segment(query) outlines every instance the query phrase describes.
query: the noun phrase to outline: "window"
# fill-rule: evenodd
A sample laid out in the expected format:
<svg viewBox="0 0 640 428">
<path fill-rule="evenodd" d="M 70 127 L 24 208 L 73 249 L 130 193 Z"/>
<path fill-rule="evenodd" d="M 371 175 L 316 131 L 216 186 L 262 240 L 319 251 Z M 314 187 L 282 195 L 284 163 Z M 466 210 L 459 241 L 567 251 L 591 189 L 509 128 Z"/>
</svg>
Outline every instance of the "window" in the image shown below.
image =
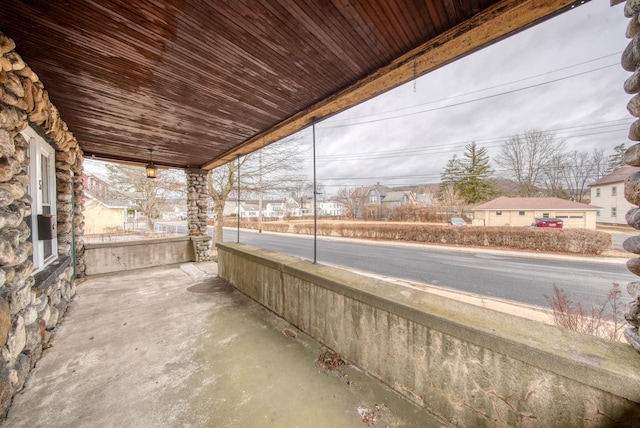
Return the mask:
<svg viewBox="0 0 640 428">
<path fill-rule="evenodd" d="M 575 219 L 581 219 L 585 217 L 582 215 L 573 215 L 571 216 L 570 217 L 570 218 Z"/>
<path fill-rule="evenodd" d="M 496 216 L 501 216 L 502 215 L 502 211 L 496 211 Z"/>
<path fill-rule="evenodd" d="M 612 207 L 611 210 L 611 217 L 617 217 L 617 209 L 616 207 Z"/>
<path fill-rule="evenodd" d="M 613 186 L 611 190 L 611 196 L 617 196 L 617 187 L 615 186 Z"/>
<path fill-rule="evenodd" d="M 596 216 L 599 217 L 600 217 L 601 214 L 600 211 L 596 211 Z"/>
<path fill-rule="evenodd" d="M 40 232 L 38 228 L 38 216 L 56 216 L 55 153 L 53 148 L 31 128 L 27 128 L 21 133 L 29 143 L 29 151 L 30 163 L 28 167 L 28 173 L 30 180 L 28 192 L 32 199 L 32 211 L 30 216 L 25 220 L 31 229 L 30 239 L 33 244 L 33 252 L 32 259 L 34 266 L 34 273 L 45 267 L 57 258 L 57 232 L 52 239 L 40 239 Z"/>
<path fill-rule="evenodd" d="M 519 211 L 519 216 L 525 216 L 525 211 Z"/>
<path fill-rule="evenodd" d="M 550 217 L 549 213 L 543 213 L 543 216 L 541 217 L 546 218 L 550 218 Z"/>
<path fill-rule="evenodd" d="M 596 197 L 600 197 L 601 195 L 601 190 L 602 189 L 598 188 L 596 190 Z"/>
</svg>

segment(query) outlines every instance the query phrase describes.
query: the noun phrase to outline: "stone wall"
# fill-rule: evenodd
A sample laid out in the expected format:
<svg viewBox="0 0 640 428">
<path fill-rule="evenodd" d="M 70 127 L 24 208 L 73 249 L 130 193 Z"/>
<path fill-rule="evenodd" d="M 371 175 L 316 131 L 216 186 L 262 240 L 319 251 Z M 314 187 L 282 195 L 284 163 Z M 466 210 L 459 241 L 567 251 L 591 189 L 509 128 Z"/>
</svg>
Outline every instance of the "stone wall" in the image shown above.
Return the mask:
<svg viewBox="0 0 640 428">
<path fill-rule="evenodd" d="M 362 369 L 442 421 L 443 426 L 477 427 L 481 426 L 596 427 L 612 426 L 635 427 L 640 418 L 640 361 L 631 347 L 472 305 L 412 288 L 407 288 L 331 267 L 313 264 L 298 258 L 240 244 L 220 243 L 218 249 L 219 276 L 340 355 L 344 359 Z"/>
<path fill-rule="evenodd" d="M 84 276 L 82 193 L 82 153 L 76 140 L 60 117 L 58 110 L 51 103 L 42 83 L 16 51 L 12 40 L 0 32 L 0 415 L 5 414 L 14 394 L 23 387 L 27 374 L 34 366 L 50 340 L 52 332 L 62 317 L 75 293 L 74 270 L 78 276 Z M 57 197 L 58 260 L 33 276 L 34 267 L 30 257 L 34 248 L 29 240 L 30 230 L 24 219 L 31 214 L 31 199 L 27 192 L 29 181 L 27 170 L 29 163 L 27 142 L 19 132 L 31 125 L 55 150 Z"/>
<path fill-rule="evenodd" d="M 626 37 L 632 39 L 623 53 L 621 63 L 625 70 L 634 73 L 624 82 L 624 89 L 627 93 L 636 95 L 628 102 L 627 110 L 635 117 L 640 117 L 640 4 L 640 0 L 628 0 L 625 5 L 624 12 L 625 16 L 631 18 L 626 31 Z M 625 331 L 625 339 L 640 353 L 640 335 L 638 329 L 640 325 L 640 282 L 630 282 L 627 287 L 628 291 L 633 299 L 626 305 L 625 318 L 629 324 Z M 634 173 L 625 180 L 625 197 L 630 204 L 640 206 L 640 173 Z M 624 158 L 625 163 L 632 166 L 640 166 L 640 144 L 636 144 L 628 149 L 625 153 Z M 623 245 L 624 249 L 635 254 L 640 254 L 640 235 L 626 239 Z M 626 213 L 626 221 L 633 227 L 640 230 L 640 208 L 633 208 Z M 629 139 L 633 141 L 640 141 L 640 118 L 631 125 Z M 640 257 L 627 261 L 627 267 L 633 273 L 640 276 Z"/>
<path fill-rule="evenodd" d="M 207 171 L 198 169 L 187 169 L 188 203 L 188 230 L 189 234 L 193 239 L 193 244 L 195 252 L 195 261 L 205 261 L 210 259 L 210 245 L 211 238 L 206 236 L 207 226 L 207 211 L 209 200 L 210 200 L 207 188 Z"/>
</svg>

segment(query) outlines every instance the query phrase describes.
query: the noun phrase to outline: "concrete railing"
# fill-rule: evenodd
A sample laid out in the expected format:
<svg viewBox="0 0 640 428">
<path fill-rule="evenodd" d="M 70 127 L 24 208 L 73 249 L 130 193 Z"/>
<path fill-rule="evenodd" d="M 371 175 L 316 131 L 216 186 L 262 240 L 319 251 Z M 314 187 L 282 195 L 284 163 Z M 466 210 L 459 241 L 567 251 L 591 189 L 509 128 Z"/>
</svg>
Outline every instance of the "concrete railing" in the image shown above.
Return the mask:
<svg viewBox="0 0 640 428">
<path fill-rule="evenodd" d="M 240 290 L 341 355 L 346 360 L 377 378 L 446 424 L 471 427 L 482 426 L 609 426 L 617 423 L 621 426 L 634 426 L 640 419 L 640 356 L 627 344 L 610 342 L 413 289 L 359 275 L 343 270 L 311 263 L 297 258 L 239 244 L 218 244 L 219 276 Z"/>
<path fill-rule="evenodd" d="M 99 243 L 85 244 L 85 251 L 86 275 L 92 275 L 144 268 L 156 266 L 195 261 L 194 245 L 190 236 L 182 237 Z"/>
</svg>

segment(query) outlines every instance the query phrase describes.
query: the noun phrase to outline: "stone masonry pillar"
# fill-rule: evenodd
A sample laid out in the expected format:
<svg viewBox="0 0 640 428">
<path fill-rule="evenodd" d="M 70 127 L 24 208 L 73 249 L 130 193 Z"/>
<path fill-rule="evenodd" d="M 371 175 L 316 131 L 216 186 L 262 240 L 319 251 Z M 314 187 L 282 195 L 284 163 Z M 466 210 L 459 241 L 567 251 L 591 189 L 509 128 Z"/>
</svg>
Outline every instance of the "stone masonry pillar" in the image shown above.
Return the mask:
<svg viewBox="0 0 640 428">
<path fill-rule="evenodd" d="M 206 178 L 208 172 L 200 169 L 188 169 L 186 172 L 187 177 L 188 195 L 187 212 L 188 232 L 191 237 L 194 247 L 196 261 L 204 261 L 210 259 L 210 245 L 211 237 L 206 235 L 207 225 L 207 209 L 209 201 Z"/>
<path fill-rule="evenodd" d="M 621 64 L 625 70 L 634 73 L 624 82 L 624 90 L 630 94 L 635 94 L 628 103 L 627 108 L 633 117 L 640 118 L 640 4 L 640 0 L 628 0 L 625 5 L 624 12 L 625 16 L 631 19 L 626 31 L 626 37 L 632 39 L 622 54 Z M 638 328 L 640 327 L 640 281 L 634 281 L 627 284 L 627 289 L 633 300 L 626 305 L 625 318 L 629 324 L 624 333 L 627 341 L 640 353 L 640 337 Z M 640 206 L 640 173 L 634 173 L 625 180 L 624 197 L 633 205 Z M 636 144 L 625 151 L 624 162 L 632 166 L 640 166 L 640 144 Z M 640 230 L 640 208 L 633 208 L 626 213 L 626 222 L 636 229 Z M 634 236 L 624 241 L 623 246 L 625 250 L 635 254 L 640 254 L 640 236 Z M 640 141 L 640 119 L 638 119 L 630 126 L 629 139 L 633 141 Z M 627 268 L 633 273 L 640 276 L 640 257 L 627 261 Z"/>
</svg>

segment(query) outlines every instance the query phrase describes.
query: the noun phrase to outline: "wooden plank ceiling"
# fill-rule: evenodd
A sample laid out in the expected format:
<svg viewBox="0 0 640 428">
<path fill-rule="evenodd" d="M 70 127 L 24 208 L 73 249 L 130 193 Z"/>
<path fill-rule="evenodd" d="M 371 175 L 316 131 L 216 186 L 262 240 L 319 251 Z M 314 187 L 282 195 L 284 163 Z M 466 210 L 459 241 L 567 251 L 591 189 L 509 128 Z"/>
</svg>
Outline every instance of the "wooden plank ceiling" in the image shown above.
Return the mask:
<svg viewBox="0 0 640 428">
<path fill-rule="evenodd" d="M 52 99 L 88 157 L 147 163 L 149 147 L 154 149 L 154 162 L 163 166 L 211 168 L 308 126 L 311 121 L 321 119 L 363 101 L 500 38 L 582 2 L 563 0 L 246 0 L 223 1 L 207 0 L 33 0 L 29 1 L 3 0 L 0 10 L 0 30 L 15 40 L 18 51 L 44 83 Z"/>
</svg>

